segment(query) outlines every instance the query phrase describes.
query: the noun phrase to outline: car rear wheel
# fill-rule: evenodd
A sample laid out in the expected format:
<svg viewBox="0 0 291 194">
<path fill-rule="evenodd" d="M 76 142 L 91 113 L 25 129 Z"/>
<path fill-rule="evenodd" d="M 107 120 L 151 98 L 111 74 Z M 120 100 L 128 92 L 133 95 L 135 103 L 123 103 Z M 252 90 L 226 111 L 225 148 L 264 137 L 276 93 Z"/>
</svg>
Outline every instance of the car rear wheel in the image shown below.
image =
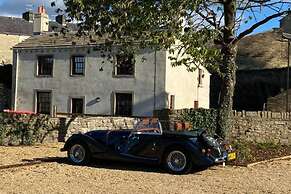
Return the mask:
<svg viewBox="0 0 291 194">
<path fill-rule="evenodd" d="M 184 174 L 189 172 L 192 166 L 192 164 L 188 153 L 185 151 L 181 149 L 172 149 L 166 153 L 164 160 L 164 164 L 166 168 L 170 173 L 177 174 Z"/>
<path fill-rule="evenodd" d="M 68 157 L 71 163 L 72 162 L 73 164 L 82 165 L 87 164 L 89 161 L 90 155 L 89 151 L 84 144 L 80 143 L 76 143 L 72 145 L 68 151 Z"/>
</svg>

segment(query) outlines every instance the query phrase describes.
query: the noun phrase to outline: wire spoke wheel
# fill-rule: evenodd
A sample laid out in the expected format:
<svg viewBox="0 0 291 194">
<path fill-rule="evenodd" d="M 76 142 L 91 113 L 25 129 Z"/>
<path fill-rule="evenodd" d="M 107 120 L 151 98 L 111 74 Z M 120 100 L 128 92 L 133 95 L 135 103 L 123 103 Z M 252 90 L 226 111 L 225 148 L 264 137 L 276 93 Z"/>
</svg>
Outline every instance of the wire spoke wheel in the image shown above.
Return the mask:
<svg viewBox="0 0 291 194">
<path fill-rule="evenodd" d="M 79 164 L 83 162 L 84 162 L 84 161 L 86 157 L 86 152 L 85 148 L 81 145 L 80 144 L 76 144 L 71 147 L 69 152 L 69 156 L 71 160 L 72 161 L 77 164 Z"/>
<path fill-rule="evenodd" d="M 174 172 L 181 172 L 185 169 L 187 164 L 187 160 L 186 156 L 183 152 L 176 150 L 171 152 L 170 152 L 167 157 L 166 161 L 168 168 Z"/>
</svg>

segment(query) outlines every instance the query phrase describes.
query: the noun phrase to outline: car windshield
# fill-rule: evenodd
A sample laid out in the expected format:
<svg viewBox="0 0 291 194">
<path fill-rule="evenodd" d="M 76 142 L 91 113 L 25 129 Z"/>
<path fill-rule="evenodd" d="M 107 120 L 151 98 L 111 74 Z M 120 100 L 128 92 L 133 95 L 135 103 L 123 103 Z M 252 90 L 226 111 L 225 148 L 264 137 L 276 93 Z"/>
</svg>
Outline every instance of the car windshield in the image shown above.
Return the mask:
<svg viewBox="0 0 291 194">
<path fill-rule="evenodd" d="M 150 133 L 157 134 L 162 134 L 162 128 L 160 123 L 157 118 L 145 118 L 137 120 L 134 126 L 134 128 L 133 133 L 137 133 L 140 134 L 144 133 L 146 134 Z"/>
</svg>

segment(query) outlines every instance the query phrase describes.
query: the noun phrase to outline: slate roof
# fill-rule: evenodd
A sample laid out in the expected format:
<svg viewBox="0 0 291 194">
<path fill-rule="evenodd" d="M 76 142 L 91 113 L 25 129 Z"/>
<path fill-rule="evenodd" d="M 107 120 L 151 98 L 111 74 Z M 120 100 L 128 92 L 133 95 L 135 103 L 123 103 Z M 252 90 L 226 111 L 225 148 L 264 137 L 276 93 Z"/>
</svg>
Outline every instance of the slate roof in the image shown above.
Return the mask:
<svg viewBox="0 0 291 194">
<path fill-rule="evenodd" d="M 5 34 L 11 34 L 28 35 L 32 35 L 33 33 L 33 23 L 31 23 L 21 18 L 10 17 L 0 16 L 0 33 Z"/>
<path fill-rule="evenodd" d="M 12 48 L 37 48 L 44 47 L 42 48 L 51 47 L 61 47 L 66 46 L 64 47 L 71 46 L 82 46 L 95 45 L 103 43 L 105 43 L 105 39 L 101 39 L 96 37 L 94 37 L 95 42 L 92 42 L 88 36 L 84 36 L 80 37 L 76 35 L 77 34 L 73 32 L 64 34 L 60 33 L 55 33 L 51 32 L 53 33 L 48 33 L 40 35 L 36 35 L 31 37 L 16 45 Z"/>
<path fill-rule="evenodd" d="M 241 40 L 238 46 L 238 50 L 237 59 L 238 70 L 256 70 L 265 69 L 282 68 L 287 66 L 287 42 L 282 39 L 282 33 L 277 30 L 272 30 L 274 31 L 269 31 L 249 36 L 248 36 Z"/>
<path fill-rule="evenodd" d="M 9 17 L 4 16 L 0 16 L 0 33 L 3 34 L 23 35 L 25 35 L 29 36 L 33 35 L 33 23 L 31 22 L 29 22 L 21 18 Z M 61 32 L 59 31 L 63 28 L 62 27 L 59 23 L 53 21 L 49 21 L 49 32 Z M 73 24 L 67 24 L 67 28 L 68 27 L 70 31 L 76 31 L 78 30 L 77 25 Z"/>
</svg>

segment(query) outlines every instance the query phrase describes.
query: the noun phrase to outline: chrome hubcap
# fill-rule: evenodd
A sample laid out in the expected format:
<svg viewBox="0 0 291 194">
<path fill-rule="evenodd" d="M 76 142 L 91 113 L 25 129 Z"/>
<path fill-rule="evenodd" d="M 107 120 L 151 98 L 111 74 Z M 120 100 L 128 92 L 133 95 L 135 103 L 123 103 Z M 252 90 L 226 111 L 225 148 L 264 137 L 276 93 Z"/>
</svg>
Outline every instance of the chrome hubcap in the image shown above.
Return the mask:
<svg viewBox="0 0 291 194">
<path fill-rule="evenodd" d="M 186 157 L 184 153 L 180 151 L 174 151 L 170 152 L 170 153 L 167 158 L 167 164 L 169 168 L 173 171 L 178 172 L 182 171 L 186 167 L 187 161 Z"/>
<path fill-rule="evenodd" d="M 80 162 L 84 161 L 85 157 L 85 150 L 83 146 L 78 144 L 75 144 L 75 145 L 71 147 L 69 154 L 71 160 L 75 163 L 82 163 Z"/>
</svg>

